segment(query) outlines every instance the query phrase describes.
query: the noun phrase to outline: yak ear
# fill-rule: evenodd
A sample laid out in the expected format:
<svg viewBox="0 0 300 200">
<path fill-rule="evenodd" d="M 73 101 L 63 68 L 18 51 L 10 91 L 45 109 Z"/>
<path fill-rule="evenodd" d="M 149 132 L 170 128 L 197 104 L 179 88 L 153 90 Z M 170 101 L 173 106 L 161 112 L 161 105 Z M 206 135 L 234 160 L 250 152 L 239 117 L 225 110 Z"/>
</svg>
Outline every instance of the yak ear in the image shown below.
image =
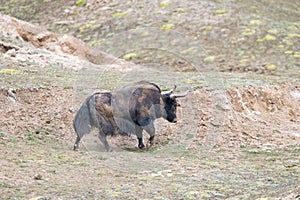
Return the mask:
<svg viewBox="0 0 300 200">
<path fill-rule="evenodd" d="M 190 91 L 188 89 L 185 93 L 179 94 L 172 94 L 171 93 L 170 98 L 179 98 L 184 97 L 188 95 Z"/>
<path fill-rule="evenodd" d="M 174 88 L 168 91 L 160 93 L 163 95 L 167 94 L 171 94 L 175 91 L 177 86 L 175 85 L 174 84 Z"/>
</svg>

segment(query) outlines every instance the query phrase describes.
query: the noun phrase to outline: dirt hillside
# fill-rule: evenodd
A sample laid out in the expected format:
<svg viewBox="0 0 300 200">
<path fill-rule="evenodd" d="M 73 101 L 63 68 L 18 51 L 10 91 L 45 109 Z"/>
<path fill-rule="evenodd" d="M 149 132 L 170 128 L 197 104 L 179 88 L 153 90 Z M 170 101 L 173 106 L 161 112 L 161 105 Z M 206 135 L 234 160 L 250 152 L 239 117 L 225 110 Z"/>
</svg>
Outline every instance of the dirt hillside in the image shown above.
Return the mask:
<svg viewBox="0 0 300 200">
<path fill-rule="evenodd" d="M 180 100 L 182 105 L 179 112 L 180 122 L 175 126 L 170 126 L 166 123 L 160 120 L 158 126 L 167 126 L 158 130 L 162 133 L 157 142 L 160 145 L 164 144 L 168 139 L 175 143 L 181 143 L 184 137 L 179 135 L 193 134 L 196 143 L 191 146 L 213 142 L 211 148 L 238 148 L 244 145 L 257 145 L 263 148 L 285 147 L 299 144 L 299 139 L 300 93 L 300 89 L 299 85 L 279 85 L 281 86 L 245 87 L 236 89 L 218 90 L 211 91 L 207 90 L 198 90 L 189 95 L 187 99 Z M 72 125 L 73 116 L 77 109 L 74 104 L 74 90 L 57 87 L 42 89 L 18 89 L 14 90 L 10 89 L 2 89 L 1 94 L 1 110 L 3 114 L 1 117 L 2 126 L 1 131 L 5 133 L 11 133 L 21 139 L 26 136 L 25 132 L 36 134 L 38 137 L 41 131 L 48 135 L 52 135 L 68 143 L 72 143 L 75 138 L 74 131 Z M 213 136 L 215 141 L 205 141 Z M 9 135 L 1 139 L 9 140 Z M 135 143 L 133 143 L 125 146 L 135 146 Z"/>
</svg>

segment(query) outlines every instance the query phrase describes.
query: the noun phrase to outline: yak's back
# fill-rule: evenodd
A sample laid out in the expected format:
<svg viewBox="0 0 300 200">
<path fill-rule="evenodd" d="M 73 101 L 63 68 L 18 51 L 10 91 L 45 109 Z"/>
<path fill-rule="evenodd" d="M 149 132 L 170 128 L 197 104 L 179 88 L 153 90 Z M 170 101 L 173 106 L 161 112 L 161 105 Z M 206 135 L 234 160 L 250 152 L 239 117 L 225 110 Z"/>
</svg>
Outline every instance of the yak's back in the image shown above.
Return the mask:
<svg viewBox="0 0 300 200">
<path fill-rule="evenodd" d="M 158 99 L 159 101 L 161 91 L 159 87 L 153 83 L 151 83 L 147 81 L 140 81 L 135 83 L 126 85 L 117 90 L 113 93 L 113 97 L 112 106 L 114 109 L 113 111 L 115 116 L 124 117 L 128 117 L 130 116 L 129 112 L 130 108 L 135 106 L 131 103 L 134 101 L 134 102 L 138 101 L 142 101 L 145 103 L 146 100 L 150 100 L 154 103 L 159 103 Z"/>
<path fill-rule="evenodd" d="M 146 81 L 142 80 L 144 81 L 141 81 L 130 84 L 124 86 L 119 89 L 118 92 L 130 94 L 136 90 L 139 89 L 146 89 L 158 91 L 160 94 L 161 90 L 160 89 L 156 84 Z"/>
</svg>

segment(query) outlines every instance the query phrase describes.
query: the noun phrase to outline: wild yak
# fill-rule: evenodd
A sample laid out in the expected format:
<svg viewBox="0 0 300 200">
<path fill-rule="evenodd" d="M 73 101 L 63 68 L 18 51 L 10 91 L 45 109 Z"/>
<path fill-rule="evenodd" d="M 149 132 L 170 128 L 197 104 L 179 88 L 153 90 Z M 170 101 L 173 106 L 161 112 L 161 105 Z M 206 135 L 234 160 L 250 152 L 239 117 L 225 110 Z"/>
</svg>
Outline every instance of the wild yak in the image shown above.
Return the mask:
<svg viewBox="0 0 300 200">
<path fill-rule="evenodd" d="M 178 104 L 175 98 L 184 97 L 189 93 L 179 94 L 173 94 L 176 87 L 172 90 L 167 92 L 161 92 L 161 90 L 156 84 L 145 81 L 141 81 L 135 83 L 129 84 L 113 92 L 97 92 L 87 98 L 76 114 L 73 122 L 73 126 L 77 135 L 73 150 L 78 150 L 80 141 L 82 137 L 90 132 L 93 127 L 98 128 L 99 132 L 99 138 L 104 145 L 107 152 L 111 150 L 106 138 L 109 135 L 113 136 L 118 134 L 121 135 L 126 135 L 135 134 L 138 139 L 138 147 L 141 149 L 145 149 L 143 142 L 143 129 L 150 135 L 150 137 L 146 145 L 146 149 L 148 149 L 153 145 L 155 134 L 154 120 L 162 117 L 170 122 L 177 123 L 176 111 Z"/>
</svg>

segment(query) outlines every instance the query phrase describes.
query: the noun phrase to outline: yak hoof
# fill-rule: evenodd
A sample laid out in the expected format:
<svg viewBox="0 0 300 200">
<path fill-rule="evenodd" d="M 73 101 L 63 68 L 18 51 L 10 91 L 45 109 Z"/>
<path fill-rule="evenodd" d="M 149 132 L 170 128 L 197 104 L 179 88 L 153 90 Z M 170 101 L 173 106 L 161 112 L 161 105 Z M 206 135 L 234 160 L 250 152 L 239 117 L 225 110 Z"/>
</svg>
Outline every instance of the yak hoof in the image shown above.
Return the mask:
<svg viewBox="0 0 300 200">
<path fill-rule="evenodd" d="M 73 150 L 75 151 L 79 151 L 79 147 L 76 145 L 74 145 L 74 149 Z"/>
<path fill-rule="evenodd" d="M 146 145 L 146 148 L 147 150 L 150 149 L 153 145 L 155 143 L 148 141 Z"/>
<path fill-rule="evenodd" d="M 139 146 L 138 144 L 138 148 L 142 150 L 145 149 L 145 145 L 144 144 L 140 144 Z"/>
</svg>

